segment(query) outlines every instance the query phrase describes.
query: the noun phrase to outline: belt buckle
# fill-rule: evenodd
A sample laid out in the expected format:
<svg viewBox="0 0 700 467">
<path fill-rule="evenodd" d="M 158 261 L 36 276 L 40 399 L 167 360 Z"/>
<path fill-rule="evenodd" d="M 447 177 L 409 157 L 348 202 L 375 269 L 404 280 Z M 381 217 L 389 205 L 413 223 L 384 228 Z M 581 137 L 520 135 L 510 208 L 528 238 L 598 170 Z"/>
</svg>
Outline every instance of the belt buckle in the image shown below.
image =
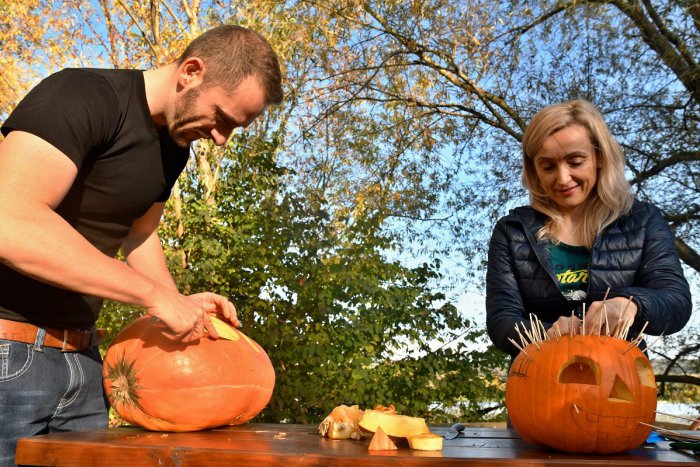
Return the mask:
<svg viewBox="0 0 700 467">
<path fill-rule="evenodd" d="M 90 344 L 92 337 L 92 330 L 75 330 L 63 329 L 63 339 L 61 351 L 64 352 L 72 352 L 85 350 Z M 79 334 L 79 342 L 75 343 L 70 342 L 71 333 Z M 87 336 L 87 341 L 84 340 Z"/>
</svg>

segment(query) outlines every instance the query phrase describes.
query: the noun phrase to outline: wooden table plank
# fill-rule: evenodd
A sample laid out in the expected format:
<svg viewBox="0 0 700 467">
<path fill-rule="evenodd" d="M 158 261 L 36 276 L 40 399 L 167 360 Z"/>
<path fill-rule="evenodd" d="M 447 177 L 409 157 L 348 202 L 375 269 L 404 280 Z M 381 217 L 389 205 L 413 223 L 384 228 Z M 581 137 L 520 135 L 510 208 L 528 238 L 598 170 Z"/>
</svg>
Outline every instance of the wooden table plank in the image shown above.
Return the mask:
<svg viewBox="0 0 700 467">
<path fill-rule="evenodd" d="M 23 465 L 69 466 L 184 466 L 238 466 L 267 467 L 271 465 L 298 466 L 357 466 L 368 467 L 393 465 L 420 466 L 464 465 L 480 467 L 508 465 L 539 466 L 637 466 L 641 465 L 688 466 L 700 460 L 685 451 L 670 450 L 667 442 L 656 443 L 620 455 L 576 455 L 547 450 L 524 443 L 513 431 L 502 429 L 468 428 L 462 437 L 446 440 L 442 451 L 432 452 L 415 451 L 400 445 L 398 451 L 370 452 L 367 448 L 369 440 L 332 440 L 318 436 L 317 427 L 306 425 L 249 424 L 205 431 L 188 433 L 170 433 L 150 432 L 138 428 L 124 427 L 102 431 L 79 433 L 56 433 L 19 440 L 16 461 Z M 433 427 L 432 431 L 439 434 L 446 433 L 446 428 Z"/>
</svg>

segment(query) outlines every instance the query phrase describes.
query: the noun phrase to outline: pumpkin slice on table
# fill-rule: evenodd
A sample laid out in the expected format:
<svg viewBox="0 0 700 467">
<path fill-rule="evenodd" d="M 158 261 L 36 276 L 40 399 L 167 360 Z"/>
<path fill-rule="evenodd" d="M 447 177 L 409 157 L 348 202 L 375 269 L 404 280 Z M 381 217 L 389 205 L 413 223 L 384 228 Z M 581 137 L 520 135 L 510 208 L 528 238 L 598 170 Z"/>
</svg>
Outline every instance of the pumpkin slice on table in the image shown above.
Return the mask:
<svg viewBox="0 0 700 467">
<path fill-rule="evenodd" d="M 375 433 L 380 426 L 387 436 L 405 438 L 430 432 L 423 418 L 411 417 L 385 411 L 377 410 L 366 410 L 359 422 L 359 427 L 368 432 Z"/>
<path fill-rule="evenodd" d="M 443 437 L 439 435 L 432 433 L 424 433 L 416 435 L 407 437 L 410 448 L 416 450 L 431 451 L 435 451 L 442 450 L 443 444 Z"/>
<path fill-rule="evenodd" d="M 373 436 L 368 448 L 369 451 L 374 451 L 397 450 L 397 446 L 382 429 L 381 427 L 378 427 Z"/>
</svg>

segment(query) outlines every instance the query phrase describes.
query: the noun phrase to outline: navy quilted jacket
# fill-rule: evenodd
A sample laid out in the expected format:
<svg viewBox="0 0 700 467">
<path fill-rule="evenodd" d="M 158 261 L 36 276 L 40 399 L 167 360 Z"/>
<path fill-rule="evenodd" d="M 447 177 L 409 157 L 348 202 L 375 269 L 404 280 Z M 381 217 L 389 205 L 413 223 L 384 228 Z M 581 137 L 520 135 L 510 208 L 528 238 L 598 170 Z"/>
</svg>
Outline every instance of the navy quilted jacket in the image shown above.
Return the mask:
<svg viewBox="0 0 700 467">
<path fill-rule="evenodd" d="M 586 306 L 593 302 L 602 300 L 609 286 L 610 292 L 607 298 L 632 296 L 638 307 L 638 313 L 628 335 L 631 339 L 636 337 L 644 324 L 649 322 L 644 333 L 654 335 L 669 335 L 682 329 L 689 319 L 692 305 L 688 283 L 684 277 L 671 232 L 658 209 L 650 204 L 636 200 L 631 210 L 608 227 L 595 239 L 589 263 L 589 281 Z M 547 217 L 530 207 L 522 207 L 513 210 L 498 222 L 492 234 L 488 258 L 486 306 L 487 310 L 487 327 L 490 338 L 498 348 L 514 356 L 519 350 L 508 341 L 509 337 L 518 342 L 515 324 L 525 320 L 529 329 L 529 313 L 536 315 L 548 329 L 559 316 L 571 314 L 574 304 L 566 299 L 559 290 L 553 269 L 547 240 L 537 240 L 536 235 Z"/>
</svg>

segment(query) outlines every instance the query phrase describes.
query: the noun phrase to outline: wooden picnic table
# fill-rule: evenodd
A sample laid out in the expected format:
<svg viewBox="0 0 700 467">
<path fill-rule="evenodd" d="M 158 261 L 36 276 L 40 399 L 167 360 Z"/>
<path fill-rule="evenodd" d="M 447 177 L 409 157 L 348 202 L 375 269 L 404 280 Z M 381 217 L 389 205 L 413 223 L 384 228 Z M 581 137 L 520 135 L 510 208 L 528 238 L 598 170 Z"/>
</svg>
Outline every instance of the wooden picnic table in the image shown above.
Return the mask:
<svg viewBox="0 0 700 467">
<path fill-rule="evenodd" d="M 285 424 L 252 424 L 186 433 L 167 433 L 147 431 L 136 427 L 123 427 L 100 431 L 77 433 L 57 433 L 22 439 L 18 443 L 16 460 L 19 465 L 68 466 L 76 467 L 83 466 L 251 466 L 257 467 L 279 466 L 433 466 L 518 466 L 689 466 L 700 460 L 689 451 L 671 449 L 667 441 L 649 444 L 623 454 L 609 455 L 585 455 L 561 453 L 528 444 L 518 437 L 515 431 L 507 429 L 483 428 L 466 428 L 460 437 L 445 441 L 442 451 L 415 451 L 400 443 L 397 451 L 368 451 L 369 438 L 361 440 L 333 440 L 319 436 L 317 426 Z M 441 435 L 448 432 L 448 427 L 430 427 L 433 432 Z"/>
</svg>

